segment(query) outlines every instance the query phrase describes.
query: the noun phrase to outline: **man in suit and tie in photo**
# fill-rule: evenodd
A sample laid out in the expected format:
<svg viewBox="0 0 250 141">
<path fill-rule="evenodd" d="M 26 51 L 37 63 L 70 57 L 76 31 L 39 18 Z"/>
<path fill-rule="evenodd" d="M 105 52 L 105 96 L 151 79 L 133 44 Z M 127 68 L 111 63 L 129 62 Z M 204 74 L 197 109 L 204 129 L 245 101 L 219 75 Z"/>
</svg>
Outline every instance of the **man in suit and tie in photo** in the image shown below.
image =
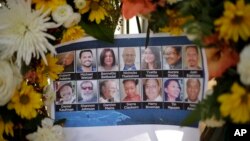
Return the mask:
<svg viewBox="0 0 250 141">
<path fill-rule="evenodd" d="M 135 67 L 135 63 L 136 53 L 135 48 L 124 48 L 122 55 L 123 61 L 124 61 L 124 65 L 123 70 L 126 71 L 133 70 L 137 70 L 136 65 Z"/>
<path fill-rule="evenodd" d="M 201 84 L 200 80 L 197 78 L 189 78 L 186 83 L 186 88 L 187 98 L 185 100 L 186 102 L 193 103 L 198 103 L 199 101 L 199 96 L 200 92 Z"/>
</svg>

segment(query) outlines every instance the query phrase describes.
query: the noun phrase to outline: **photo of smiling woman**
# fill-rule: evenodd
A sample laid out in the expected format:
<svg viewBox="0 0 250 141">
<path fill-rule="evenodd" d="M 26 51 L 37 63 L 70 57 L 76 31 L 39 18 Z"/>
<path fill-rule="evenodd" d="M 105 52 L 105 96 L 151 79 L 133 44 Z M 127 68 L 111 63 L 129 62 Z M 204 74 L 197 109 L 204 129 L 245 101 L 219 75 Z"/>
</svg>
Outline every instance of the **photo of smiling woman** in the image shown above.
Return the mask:
<svg viewBox="0 0 250 141">
<path fill-rule="evenodd" d="M 144 79 L 143 82 L 143 87 L 144 101 L 156 101 L 154 102 L 159 101 L 157 102 L 163 101 L 161 88 L 162 81 L 159 79 Z"/>
<path fill-rule="evenodd" d="M 142 55 L 142 62 L 141 69 L 148 70 L 161 69 L 161 55 L 160 57 L 161 52 L 159 51 L 161 51 L 159 47 L 157 46 L 149 46 L 151 47 L 147 47 L 144 51 Z"/>
<path fill-rule="evenodd" d="M 178 101 L 182 101 L 182 88 L 181 83 L 182 85 L 182 80 L 180 79 L 167 79 L 164 83 L 164 87 L 165 101 L 173 102 Z"/>
<path fill-rule="evenodd" d="M 118 71 L 119 69 L 117 63 L 118 62 L 116 58 L 117 58 L 116 56 L 117 52 L 117 48 L 112 49 L 110 48 L 105 48 L 101 50 L 99 50 L 100 61 L 99 59 L 99 62 L 98 71 Z"/>
</svg>

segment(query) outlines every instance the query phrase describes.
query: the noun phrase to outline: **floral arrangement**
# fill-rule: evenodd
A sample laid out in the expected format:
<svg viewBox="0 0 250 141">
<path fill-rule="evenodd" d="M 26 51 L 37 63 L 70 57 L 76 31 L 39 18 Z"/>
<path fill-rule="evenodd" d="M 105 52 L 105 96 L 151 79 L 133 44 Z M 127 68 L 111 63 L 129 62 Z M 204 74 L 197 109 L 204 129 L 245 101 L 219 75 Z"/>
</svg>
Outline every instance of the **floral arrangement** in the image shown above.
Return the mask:
<svg viewBox="0 0 250 141">
<path fill-rule="evenodd" d="M 125 18 L 130 18 L 136 15 L 141 15 L 149 20 L 149 28 L 155 32 L 166 32 L 173 35 L 186 35 L 194 43 L 205 48 L 206 52 L 208 65 L 209 79 L 215 79 L 217 84 L 209 91 L 205 99 L 198 104 L 196 108 L 183 124 L 189 124 L 195 121 L 201 120 L 205 122 L 208 127 L 220 127 L 229 123 L 236 124 L 250 124 L 250 93 L 249 89 L 250 83 L 249 63 L 247 63 L 249 56 L 250 47 L 249 43 L 250 39 L 250 15 L 248 11 L 250 10 L 250 0 L 225 0 L 221 1 L 213 0 L 190 0 L 186 1 L 182 0 L 149 1 L 139 0 L 137 1 L 123 0 L 122 12 Z"/>
<path fill-rule="evenodd" d="M 54 102 L 55 94 L 51 88 L 50 83 L 58 78 L 58 74 L 63 71 L 63 67 L 57 64 L 56 52 L 54 45 L 78 39 L 88 35 L 104 41 L 112 42 L 114 38 L 114 32 L 117 26 L 122 26 L 120 20 L 125 19 L 129 19 L 135 16 L 139 16 L 148 20 L 148 31 L 157 32 L 165 32 L 174 35 L 185 35 L 196 44 L 206 49 L 209 73 L 210 79 L 215 78 L 217 83 L 204 100 L 200 102 L 185 123 L 190 123 L 194 121 L 201 120 L 205 122 L 208 127 L 215 127 L 226 125 L 229 123 L 238 124 L 250 124 L 250 74 L 248 70 L 249 64 L 247 61 L 249 57 L 250 47 L 249 43 L 250 39 L 250 0 L 225 0 L 221 1 L 215 0 L 0 0 L 0 7 L 0 90 L 0 141 L 5 140 L 63 140 L 62 121 L 53 121 L 48 113 L 47 107 Z"/>
<path fill-rule="evenodd" d="M 249 56 L 250 22 L 249 23 L 250 15 L 247 11 L 250 10 L 250 1 L 246 0 L 232 0 L 218 1 L 214 0 L 204 1 L 199 1 L 193 0 L 188 2 L 182 2 L 182 8 L 179 10 L 183 12 L 182 16 L 191 16 L 190 20 L 187 21 L 183 27 L 186 34 L 194 43 L 206 48 L 206 51 L 208 63 L 208 70 L 210 79 L 215 78 L 217 84 L 212 89 L 204 100 L 197 105 L 196 109 L 191 116 L 191 119 L 199 119 L 204 121 L 210 127 L 218 127 L 229 124 L 250 124 L 250 112 L 249 73 L 247 59 Z"/>
<path fill-rule="evenodd" d="M 54 121 L 50 116 L 49 110 L 55 99 L 55 92 L 51 85 L 52 81 L 58 79 L 58 74 L 64 70 L 63 66 L 58 64 L 58 60 L 56 56 L 55 44 L 62 43 L 84 37 L 87 34 L 102 40 L 112 41 L 114 37 L 114 31 L 120 15 L 120 2 L 116 0 L 37 0 L 0 0 L 0 54 L 0 91 L 0 141 L 7 140 L 29 140 L 34 141 L 63 140 L 64 136 L 62 128 L 65 119 Z"/>
</svg>

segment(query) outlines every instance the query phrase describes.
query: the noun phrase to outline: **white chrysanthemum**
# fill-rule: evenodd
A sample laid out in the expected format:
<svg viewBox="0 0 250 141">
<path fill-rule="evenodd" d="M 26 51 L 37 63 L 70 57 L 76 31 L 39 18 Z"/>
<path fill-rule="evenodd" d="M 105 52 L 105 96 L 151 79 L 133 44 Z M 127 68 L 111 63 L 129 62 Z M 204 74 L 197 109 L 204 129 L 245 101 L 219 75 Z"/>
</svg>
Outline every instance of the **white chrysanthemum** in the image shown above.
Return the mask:
<svg viewBox="0 0 250 141">
<path fill-rule="evenodd" d="M 53 120 L 49 118 L 44 118 L 41 122 L 42 127 L 45 128 L 52 128 L 53 126 Z"/>
<path fill-rule="evenodd" d="M 22 77 L 19 70 L 16 65 L 13 65 L 11 64 L 7 61 L 1 60 L 0 63 L 0 97 L 0 106 L 2 106 L 6 104 L 11 98 L 12 97 L 17 86 L 21 83 Z"/>
<path fill-rule="evenodd" d="M 73 10 L 71 6 L 67 4 L 63 5 L 58 7 L 57 8 L 56 10 L 52 12 L 52 16 L 53 20 L 57 22 L 58 23 L 62 24 L 63 23 L 73 14 Z"/>
<path fill-rule="evenodd" d="M 27 66 L 30 62 L 32 57 L 37 57 L 39 59 L 40 55 L 47 64 L 46 56 L 45 58 L 45 53 L 49 50 L 51 53 L 56 54 L 55 49 L 48 41 L 47 39 L 56 39 L 45 31 L 49 28 L 54 28 L 58 25 L 54 24 L 56 23 L 48 22 L 51 18 L 47 17 L 49 10 L 42 14 L 42 9 L 36 11 L 31 8 L 31 0 L 7 0 L 7 6 L 4 5 L 0 10 L 0 55 L 1 59 L 8 59 L 12 57 L 16 52 L 16 62 L 20 68 L 23 60 Z"/>
<path fill-rule="evenodd" d="M 76 25 L 80 22 L 81 18 L 81 15 L 78 13 L 74 13 L 64 22 L 63 26 L 66 28 L 68 28 Z"/>
<path fill-rule="evenodd" d="M 225 123 L 225 121 L 221 119 L 219 120 L 218 120 L 213 116 L 214 117 L 204 120 L 204 124 L 205 122 L 206 126 L 211 127 L 222 127 Z"/>
<path fill-rule="evenodd" d="M 81 9 L 86 6 L 86 0 L 74 0 L 75 5 L 77 9 Z"/>
<path fill-rule="evenodd" d="M 63 141 L 64 139 L 63 128 L 61 126 L 57 125 L 54 125 L 53 127 L 53 121 L 51 119 L 47 118 L 46 118 L 42 120 L 42 128 L 40 127 L 39 126 L 37 132 L 32 133 L 27 135 L 26 138 L 30 141 Z"/>
<path fill-rule="evenodd" d="M 240 75 L 240 79 L 242 83 L 246 85 L 250 85 L 250 63 L 248 62 L 250 58 L 249 53 L 250 55 L 250 45 L 249 45 L 245 46 L 245 47 L 240 54 L 240 61 L 237 66 L 237 70 Z"/>
</svg>

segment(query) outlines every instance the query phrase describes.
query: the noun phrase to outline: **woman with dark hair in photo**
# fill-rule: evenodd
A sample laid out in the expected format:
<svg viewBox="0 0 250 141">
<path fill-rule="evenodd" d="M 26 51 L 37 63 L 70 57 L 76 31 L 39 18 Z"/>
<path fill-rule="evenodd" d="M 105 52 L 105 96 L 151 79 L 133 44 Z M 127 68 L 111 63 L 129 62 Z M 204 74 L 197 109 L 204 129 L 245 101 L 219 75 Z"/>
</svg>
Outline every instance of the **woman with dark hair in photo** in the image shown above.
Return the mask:
<svg viewBox="0 0 250 141">
<path fill-rule="evenodd" d="M 150 69 L 148 70 L 157 69 L 161 69 L 160 52 L 159 48 L 157 47 L 147 47 L 144 52 L 142 56 L 143 57 L 142 60 L 142 67 L 140 68 L 145 69 Z"/>
<path fill-rule="evenodd" d="M 113 50 L 114 49 L 106 48 L 105 49 L 104 48 L 100 54 L 100 66 L 98 67 L 98 71 L 117 71 L 119 70 L 118 68 L 118 64 L 117 66 L 116 61 L 115 54 Z"/>
<path fill-rule="evenodd" d="M 137 79 L 125 79 L 127 80 L 123 80 L 123 85 L 124 91 L 126 95 L 124 99 L 121 101 L 126 102 L 137 102 L 141 101 L 141 97 L 137 89 L 138 81 Z"/>
<path fill-rule="evenodd" d="M 161 84 L 162 84 L 160 80 L 158 79 L 145 79 L 143 87 L 144 93 L 144 100 L 147 101 L 163 101 L 162 95 L 161 92 Z"/>
<path fill-rule="evenodd" d="M 166 80 L 164 84 L 164 88 L 165 100 L 168 101 L 173 102 L 178 101 L 182 101 L 181 98 L 180 94 L 181 90 L 181 85 L 180 87 L 179 80 L 177 79 L 170 79 Z"/>
</svg>

